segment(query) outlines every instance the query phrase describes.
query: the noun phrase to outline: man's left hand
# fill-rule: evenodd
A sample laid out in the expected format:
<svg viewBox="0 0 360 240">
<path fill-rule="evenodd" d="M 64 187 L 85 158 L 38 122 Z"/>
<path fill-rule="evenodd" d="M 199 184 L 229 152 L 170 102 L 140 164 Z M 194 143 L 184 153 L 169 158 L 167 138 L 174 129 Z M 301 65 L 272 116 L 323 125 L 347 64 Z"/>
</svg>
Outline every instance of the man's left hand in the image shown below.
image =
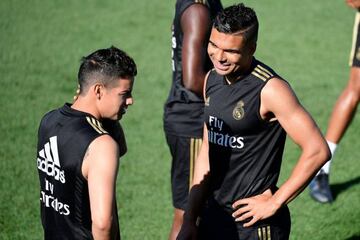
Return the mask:
<svg viewBox="0 0 360 240">
<path fill-rule="evenodd" d="M 264 193 L 248 198 L 241 199 L 234 202 L 232 206 L 235 211 L 234 211 L 232 215 L 235 219 L 235 221 L 242 221 L 250 219 L 251 220 L 243 224 L 244 227 L 248 227 L 253 225 L 255 223 L 260 220 L 265 219 L 275 214 L 279 207 L 274 201 L 272 197 L 273 195 L 270 189 L 267 189 Z"/>
</svg>

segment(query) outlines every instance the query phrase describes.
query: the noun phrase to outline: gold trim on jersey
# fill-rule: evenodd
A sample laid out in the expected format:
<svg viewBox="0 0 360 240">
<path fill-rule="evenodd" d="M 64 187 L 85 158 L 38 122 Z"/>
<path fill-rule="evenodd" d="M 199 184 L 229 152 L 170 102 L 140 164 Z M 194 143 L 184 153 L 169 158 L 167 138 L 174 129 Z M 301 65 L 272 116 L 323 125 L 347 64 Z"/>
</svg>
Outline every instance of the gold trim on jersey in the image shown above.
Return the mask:
<svg viewBox="0 0 360 240">
<path fill-rule="evenodd" d="M 270 226 L 265 226 L 267 227 L 262 227 L 258 228 L 258 234 L 259 240 L 271 240 L 271 231 Z"/>
<path fill-rule="evenodd" d="M 205 104 L 205 106 L 209 106 L 210 104 L 210 96 L 209 96 L 205 98 L 204 106 Z"/>
<path fill-rule="evenodd" d="M 195 161 L 199 153 L 202 142 L 202 139 L 195 138 L 191 138 L 190 141 L 190 157 L 189 162 L 190 160 L 189 178 L 189 192 L 191 187 L 194 175 Z"/>
<path fill-rule="evenodd" d="M 269 70 L 265 68 L 260 65 L 256 65 L 258 66 L 256 67 L 260 69 L 269 75 L 271 78 L 273 75 Z"/>
<path fill-rule="evenodd" d="M 271 240 L 271 233 L 270 226 L 267 226 L 267 230 L 268 240 Z"/>
<path fill-rule="evenodd" d="M 264 81 L 265 81 L 270 78 L 273 77 L 273 74 L 267 69 L 259 65 L 257 65 L 254 69 L 251 74 L 252 74 L 257 77 Z"/>
<path fill-rule="evenodd" d="M 94 129 L 95 130 L 100 134 L 106 134 L 107 132 L 107 131 L 103 129 L 102 124 L 96 119 L 92 117 L 87 116 L 86 119 L 87 121 Z"/>
</svg>

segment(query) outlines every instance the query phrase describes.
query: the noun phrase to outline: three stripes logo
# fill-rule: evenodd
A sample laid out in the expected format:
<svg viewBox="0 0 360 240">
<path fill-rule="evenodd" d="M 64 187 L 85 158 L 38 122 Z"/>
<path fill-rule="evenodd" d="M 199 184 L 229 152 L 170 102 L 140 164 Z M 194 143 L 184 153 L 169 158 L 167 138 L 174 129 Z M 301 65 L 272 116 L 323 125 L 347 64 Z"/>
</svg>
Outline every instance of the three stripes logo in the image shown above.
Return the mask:
<svg viewBox="0 0 360 240">
<path fill-rule="evenodd" d="M 96 131 L 100 134 L 104 134 L 108 133 L 102 126 L 102 124 L 97 119 L 87 116 L 86 119 L 87 121 L 94 129 Z"/>
<path fill-rule="evenodd" d="M 259 65 L 257 65 L 252 72 L 253 75 L 259 78 L 264 81 L 266 81 L 268 79 L 272 78 L 274 76 L 273 73 L 272 73 L 267 69 Z"/>
<path fill-rule="evenodd" d="M 49 176 L 54 177 L 54 179 L 61 182 L 61 183 L 65 183 L 65 174 L 63 170 L 61 170 L 61 169 L 58 152 L 57 137 L 58 136 L 54 136 L 49 139 L 49 140 L 50 141 L 45 144 L 43 149 L 39 151 L 37 159 L 37 166 L 39 170 L 45 173 Z"/>
<path fill-rule="evenodd" d="M 270 226 L 266 226 L 262 227 L 259 227 L 258 230 L 258 234 L 259 240 L 271 240 L 271 231 Z"/>
</svg>

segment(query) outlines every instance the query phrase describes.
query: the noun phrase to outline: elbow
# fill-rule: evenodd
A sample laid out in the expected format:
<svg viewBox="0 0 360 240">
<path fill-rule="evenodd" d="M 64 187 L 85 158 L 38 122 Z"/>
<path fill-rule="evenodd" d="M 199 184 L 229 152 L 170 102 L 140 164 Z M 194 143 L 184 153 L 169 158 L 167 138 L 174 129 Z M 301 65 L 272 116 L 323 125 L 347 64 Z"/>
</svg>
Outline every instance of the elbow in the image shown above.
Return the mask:
<svg viewBox="0 0 360 240">
<path fill-rule="evenodd" d="M 202 97 L 203 91 L 202 86 L 199 85 L 199 86 L 193 84 L 187 83 L 189 84 L 184 83 L 184 87 L 188 90 L 192 92 L 197 95 L 197 96 Z"/>
<path fill-rule="evenodd" d="M 183 86 L 188 90 L 201 97 L 202 97 L 203 93 L 204 76 L 200 75 L 186 75 L 186 73 L 183 77 L 182 82 Z"/>
<path fill-rule="evenodd" d="M 325 141 L 318 147 L 318 148 L 316 156 L 317 156 L 318 162 L 320 166 L 318 167 L 320 168 L 328 161 L 331 159 L 331 153 L 329 148 Z"/>
<path fill-rule="evenodd" d="M 102 234 L 106 235 L 110 233 L 111 232 L 112 222 L 112 217 L 109 217 L 105 218 L 105 217 L 103 218 L 93 219 L 92 224 L 93 231 L 95 231 Z"/>
</svg>

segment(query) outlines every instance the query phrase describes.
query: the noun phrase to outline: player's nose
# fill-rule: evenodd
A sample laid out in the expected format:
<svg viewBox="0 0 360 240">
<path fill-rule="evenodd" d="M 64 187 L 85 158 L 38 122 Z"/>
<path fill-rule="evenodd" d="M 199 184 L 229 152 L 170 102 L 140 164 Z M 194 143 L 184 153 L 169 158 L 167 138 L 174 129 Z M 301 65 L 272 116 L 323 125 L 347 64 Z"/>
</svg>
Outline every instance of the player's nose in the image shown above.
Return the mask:
<svg viewBox="0 0 360 240">
<path fill-rule="evenodd" d="M 126 100 L 126 105 L 128 106 L 133 105 L 134 101 L 133 97 L 128 97 Z"/>
</svg>

